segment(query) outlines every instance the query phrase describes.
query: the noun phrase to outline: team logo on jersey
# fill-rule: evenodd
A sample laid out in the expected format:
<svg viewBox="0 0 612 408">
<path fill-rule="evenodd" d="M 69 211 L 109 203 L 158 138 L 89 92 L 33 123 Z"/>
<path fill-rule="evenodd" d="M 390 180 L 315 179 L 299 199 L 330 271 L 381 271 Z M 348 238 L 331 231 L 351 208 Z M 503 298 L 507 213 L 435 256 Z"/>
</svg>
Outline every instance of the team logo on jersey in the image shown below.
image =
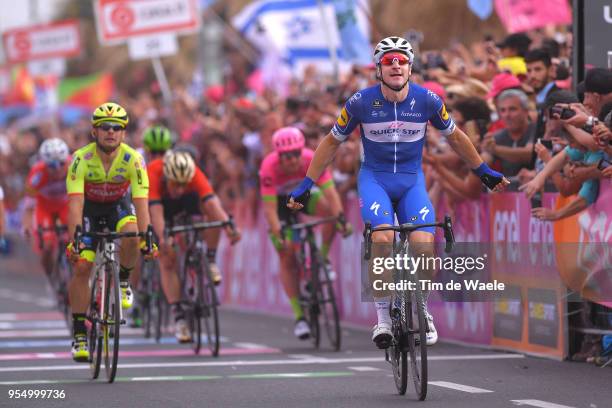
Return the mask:
<svg viewBox="0 0 612 408">
<path fill-rule="evenodd" d="M 414 108 L 416 102 L 415 98 L 413 98 L 410 103 L 410 110 L 412 111 Z"/>
<path fill-rule="evenodd" d="M 430 90 L 428 90 L 427 93 L 436 100 L 440 99 L 438 95 Z"/>
<path fill-rule="evenodd" d="M 446 121 L 449 119 L 449 115 L 445 107 L 445 104 L 442 104 L 442 107 L 440 111 L 440 116 L 442 119 L 442 120 Z"/>
<path fill-rule="evenodd" d="M 400 115 L 404 117 L 420 117 L 423 115 L 419 112 L 402 112 Z"/>
<path fill-rule="evenodd" d="M 347 124 L 349 119 L 348 118 L 348 114 L 345 107 L 343 107 L 337 120 L 337 124 L 342 127 L 345 127 Z"/>
<path fill-rule="evenodd" d="M 117 182 L 121 182 L 125 181 L 125 177 L 122 175 L 114 175 L 112 179 Z"/>
<path fill-rule="evenodd" d="M 71 168 L 72 173 L 76 173 L 78 166 L 80 162 L 80 157 L 76 157 L 72 165 L 72 170 Z"/>
<path fill-rule="evenodd" d="M 91 152 L 88 153 L 83 156 L 83 159 L 87 161 L 92 159 L 93 157 L 93 153 Z"/>
<path fill-rule="evenodd" d="M 131 158 L 131 154 L 129 153 L 125 153 L 125 154 L 123 158 L 124 163 L 125 162 L 129 162 L 130 158 Z"/>
<path fill-rule="evenodd" d="M 127 171 L 126 169 L 121 167 L 121 168 L 116 169 L 116 172 L 119 173 L 123 173 Z"/>
<path fill-rule="evenodd" d="M 372 104 L 372 107 L 375 108 L 381 108 L 383 107 L 383 103 L 380 100 L 376 99 L 375 99 Z"/>
<path fill-rule="evenodd" d="M 263 186 L 268 187 L 272 186 L 272 181 L 270 177 L 264 177 L 262 181 Z"/>
<path fill-rule="evenodd" d="M 371 116 L 376 117 L 384 118 L 385 117 L 389 114 L 388 113 L 384 111 L 377 111 L 375 110 L 371 112 Z"/>
<path fill-rule="evenodd" d="M 137 183 L 140 185 L 144 184 L 143 183 L 142 174 L 140 169 L 138 169 L 137 171 L 136 169 L 137 179 Z"/>
<path fill-rule="evenodd" d="M 349 104 L 352 104 L 358 100 L 361 99 L 362 96 L 360 92 L 358 92 L 351 96 L 351 98 L 349 100 Z"/>
</svg>

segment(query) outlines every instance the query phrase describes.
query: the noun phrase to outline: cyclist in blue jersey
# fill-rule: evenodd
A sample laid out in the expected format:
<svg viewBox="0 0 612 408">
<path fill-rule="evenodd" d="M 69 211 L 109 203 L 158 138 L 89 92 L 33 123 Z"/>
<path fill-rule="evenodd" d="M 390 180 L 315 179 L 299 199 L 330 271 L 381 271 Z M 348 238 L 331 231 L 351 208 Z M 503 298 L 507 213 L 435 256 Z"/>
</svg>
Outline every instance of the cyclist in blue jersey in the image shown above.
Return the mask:
<svg viewBox="0 0 612 408">
<path fill-rule="evenodd" d="M 319 144 L 304 180 L 289 196 L 288 207 L 295 210 L 302 208 L 312 186 L 332 159 L 338 147 L 359 124 L 363 151 L 363 156 L 358 181 L 361 212 L 364 222 L 370 222 L 373 227 L 394 225 L 394 214 L 400 223 L 433 223 L 436 214 L 427 194 L 421 164 L 427 126 L 429 122 L 446 137 L 449 144 L 480 178 L 487 187 L 495 191 L 501 191 L 509 182 L 503 175 L 490 169 L 483 161 L 465 133 L 456 127 L 439 96 L 416 84 L 409 84 L 414 54 L 409 41 L 399 37 L 388 37 L 378 43 L 374 52 L 378 84 L 355 93 L 344 105 L 332 130 Z M 387 348 L 392 340 L 391 321 L 389 314 L 389 297 L 375 298 L 378 323 L 374 326 L 372 339 L 379 348 Z M 424 228 L 412 233 L 409 237 L 411 248 L 418 248 L 419 255 L 434 256 L 433 228 Z M 393 231 L 380 231 L 372 234 L 373 243 L 393 243 Z M 432 316 L 426 312 L 429 329 L 427 333 L 427 345 L 433 345 L 438 339 Z"/>
</svg>

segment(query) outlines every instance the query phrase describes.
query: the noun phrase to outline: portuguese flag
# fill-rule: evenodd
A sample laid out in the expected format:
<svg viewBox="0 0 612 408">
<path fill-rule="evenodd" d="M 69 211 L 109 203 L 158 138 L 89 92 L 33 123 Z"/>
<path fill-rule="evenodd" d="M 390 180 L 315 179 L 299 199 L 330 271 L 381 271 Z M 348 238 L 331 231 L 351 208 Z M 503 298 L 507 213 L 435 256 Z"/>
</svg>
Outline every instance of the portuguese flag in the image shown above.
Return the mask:
<svg viewBox="0 0 612 408">
<path fill-rule="evenodd" d="M 113 79 L 111 74 L 103 73 L 98 73 L 87 76 L 68 78 L 62 80 L 59 85 L 59 100 L 61 104 L 77 106 L 89 108 L 93 108 L 109 100 L 113 91 L 114 85 Z"/>
</svg>

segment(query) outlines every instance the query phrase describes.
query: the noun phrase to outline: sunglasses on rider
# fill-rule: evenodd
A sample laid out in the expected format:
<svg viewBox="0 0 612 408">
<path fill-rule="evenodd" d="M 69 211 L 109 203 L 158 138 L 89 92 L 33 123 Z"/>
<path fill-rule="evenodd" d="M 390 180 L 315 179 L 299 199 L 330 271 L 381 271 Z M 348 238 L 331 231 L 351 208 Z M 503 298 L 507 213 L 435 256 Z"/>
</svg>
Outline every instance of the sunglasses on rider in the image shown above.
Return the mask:
<svg viewBox="0 0 612 408">
<path fill-rule="evenodd" d="M 383 56 L 380 61 L 381 65 L 389 66 L 393 65 L 393 64 L 396 60 L 400 66 L 406 65 L 410 62 L 407 56 L 403 54 L 399 53 L 388 53 Z"/>
<path fill-rule="evenodd" d="M 280 153 L 280 157 L 285 159 L 296 158 L 300 157 L 302 153 L 301 149 L 296 150 Z"/>
<path fill-rule="evenodd" d="M 125 129 L 125 127 L 119 124 L 113 123 L 109 123 L 103 122 L 105 123 L 102 123 L 97 127 L 105 131 L 110 131 L 111 129 L 115 132 L 118 132 Z"/>
</svg>

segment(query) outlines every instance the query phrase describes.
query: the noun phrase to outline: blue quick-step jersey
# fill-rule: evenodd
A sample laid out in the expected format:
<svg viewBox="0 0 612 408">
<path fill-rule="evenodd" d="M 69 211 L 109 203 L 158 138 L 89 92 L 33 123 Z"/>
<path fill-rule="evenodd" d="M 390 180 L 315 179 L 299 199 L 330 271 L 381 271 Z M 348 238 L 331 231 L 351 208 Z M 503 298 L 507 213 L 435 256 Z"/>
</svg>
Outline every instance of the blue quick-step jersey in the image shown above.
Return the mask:
<svg viewBox="0 0 612 408">
<path fill-rule="evenodd" d="M 428 121 L 446 137 L 455 131 L 455 125 L 440 97 L 434 93 L 418 85 L 410 83 L 407 97 L 401 102 L 389 102 L 383 96 L 380 84 L 358 91 L 346 102 L 331 132 L 338 141 L 345 141 L 357 125 L 361 125 L 360 130 L 364 154 L 362 167 L 375 171 L 398 173 L 415 173 L 421 171 L 421 159 Z"/>
</svg>

